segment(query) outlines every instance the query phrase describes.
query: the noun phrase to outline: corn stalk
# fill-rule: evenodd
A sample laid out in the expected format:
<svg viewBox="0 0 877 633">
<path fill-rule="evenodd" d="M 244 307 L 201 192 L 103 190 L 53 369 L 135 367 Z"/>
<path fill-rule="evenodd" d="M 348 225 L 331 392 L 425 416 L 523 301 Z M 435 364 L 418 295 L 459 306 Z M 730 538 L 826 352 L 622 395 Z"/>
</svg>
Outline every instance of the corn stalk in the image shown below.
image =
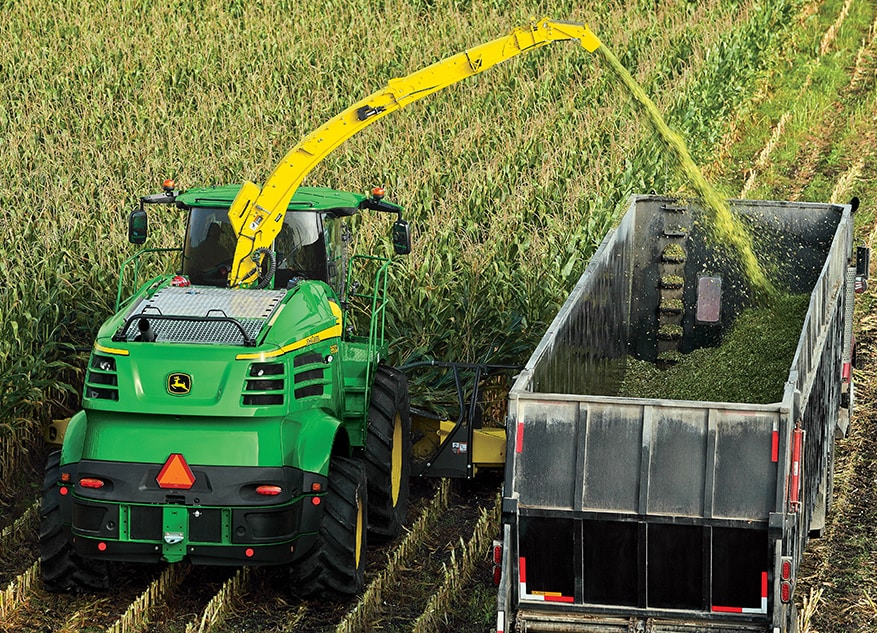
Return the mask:
<svg viewBox="0 0 877 633">
<path fill-rule="evenodd" d="M 148 622 L 150 613 L 156 603 L 164 600 L 166 595 L 177 587 L 188 574 L 191 568 L 189 565 L 174 564 L 166 567 L 162 572 L 159 577 L 152 581 L 147 589 L 130 605 L 126 611 L 116 622 L 106 629 L 106 633 L 132 633 L 144 629 Z"/>
<path fill-rule="evenodd" d="M 369 586 L 357 604 L 344 618 L 335 629 L 335 633 L 349 633 L 368 630 L 371 620 L 381 607 L 384 588 L 393 583 L 397 574 L 410 564 L 414 555 L 440 517 L 441 513 L 448 507 L 450 494 L 450 479 L 442 479 L 439 487 L 430 503 L 392 554 L 387 565 Z"/>
<path fill-rule="evenodd" d="M 36 560 L 31 567 L 11 581 L 7 587 L 0 594 L 0 621 L 4 621 L 20 604 L 33 585 L 39 574 L 39 560 Z"/>
<path fill-rule="evenodd" d="M 799 633 L 810 633 L 811 629 L 811 622 L 818 609 L 819 604 L 821 600 L 823 590 L 820 586 L 818 589 L 814 588 L 810 590 L 809 596 L 805 596 L 803 599 L 802 607 L 798 613 L 797 622 L 797 629 Z"/>
<path fill-rule="evenodd" d="M 29 532 L 33 533 L 37 529 L 40 502 L 37 500 L 25 510 L 25 512 L 12 523 L 4 528 L 0 532 L 0 558 L 2 558 L 3 554 L 22 540 L 25 534 Z"/>
<path fill-rule="evenodd" d="M 12 492 L 9 488 L 10 482 L 17 482 L 19 478 L 14 475 L 21 469 L 23 459 L 27 452 L 27 447 L 35 445 L 36 439 L 36 425 L 32 423 L 4 429 L 0 426 L 0 496 L 6 496 Z"/>
<path fill-rule="evenodd" d="M 450 563 L 444 566 L 444 578 L 441 585 L 431 597 L 425 609 L 412 626 L 412 633 L 428 633 L 439 629 L 442 616 L 450 610 L 465 585 L 471 578 L 477 564 L 482 559 L 499 527 L 500 511 L 500 499 L 498 495 L 492 510 L 483 510 L 468 542 L 460 541 L 461 556 L 457 562 L 457 550 L 452 551 Z"/>
<path fill-rule="evenodd" d="M 190 622 L 186 625 L 185 633 L 206 633 L 222 622 L 225 617 L 229 605 L 246 591 L 250 581 L 251 572 L 249 567 L 242 567 L 229 579 L 224 583 L 222 587 L 211 599 L 203 610 L 200 618 L 197 623 Z"/>
</svg>

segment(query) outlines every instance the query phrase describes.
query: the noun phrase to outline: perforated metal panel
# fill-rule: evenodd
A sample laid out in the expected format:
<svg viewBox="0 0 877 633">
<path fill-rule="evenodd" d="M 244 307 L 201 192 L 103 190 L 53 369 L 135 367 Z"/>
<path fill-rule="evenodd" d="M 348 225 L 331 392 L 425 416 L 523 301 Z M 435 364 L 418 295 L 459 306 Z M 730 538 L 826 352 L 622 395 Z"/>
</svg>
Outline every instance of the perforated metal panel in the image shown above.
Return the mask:
<svg viewBox="0 0 877 633">
<path fill-rule="evenodd" d="M 208 287 L 168 287 L 158 291 L 150 298 L 142 300 L 133 306 L 127 317 L 142 316 L 148 319 L 157 342 L 171 342 L 243 344 L 245 335 L 252 340 L 270 318 L 285 295 L 285 290 L 237 290 Z M 135 340 L 139 332 L 138 319 L 131 319 L 124 334 L 127 340 Z M 239 324 L 240 328 L 231 321 L 222 319 L 232 319 Z"/>
</svg>

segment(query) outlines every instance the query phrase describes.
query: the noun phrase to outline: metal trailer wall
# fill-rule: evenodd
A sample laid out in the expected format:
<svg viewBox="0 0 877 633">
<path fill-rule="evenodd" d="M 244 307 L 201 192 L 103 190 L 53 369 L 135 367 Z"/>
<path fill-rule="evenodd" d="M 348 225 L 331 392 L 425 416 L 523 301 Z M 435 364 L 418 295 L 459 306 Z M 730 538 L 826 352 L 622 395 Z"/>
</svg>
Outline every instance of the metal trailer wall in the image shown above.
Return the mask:
<svg viewBox="0 0 877 633">
<path fill-rule="evenodd" d="M 616 230 L 606 237 L 513 387 L 509 407 L 509 443 L 504 496 L 504 569 L 499 620 L 516 609 L 532 630 L 576 624 L 577 630 L 623 631 L 635 619 L 655 619 L 652 631 L 782 630 L 792 617 L 792 609 L 777 602 L 779 556 L 792 556 L 797 567 L 814 509 L 830 484 L 829 471 L 840 393 L 847 259 L 851 249 L 852 225 L 849 207 L 823 204 L 733 201 L 734 210 L 751 224 L 758 250 L 772 254 L 782 285 L 794 292 L 813 291 L 782 402 L 770 404 L 719 403 L 614 397 L 627 353 L 651 360 L 655 358 L 656 265 L 668 232 L 667 207 L 672 208 L 672 231 L 688 235 L 685 306 L 696 303 L 691 276 L 701 272 L 722 274 L 723 301 L 721 323 L 704 325 L 683 317 L 685 350 L 715 342 L 747 298 L 740 274 L 720 253 L 703 248 L 703 226 L 696 207 L 682 207 L 669 198 L 635 196 Z M 790 513 L 788 488 L 794 423 L 806 430 L 800 506 Z M 544 553 L 549 563 L 520 559 L 521 548 Z"/>
</svg>

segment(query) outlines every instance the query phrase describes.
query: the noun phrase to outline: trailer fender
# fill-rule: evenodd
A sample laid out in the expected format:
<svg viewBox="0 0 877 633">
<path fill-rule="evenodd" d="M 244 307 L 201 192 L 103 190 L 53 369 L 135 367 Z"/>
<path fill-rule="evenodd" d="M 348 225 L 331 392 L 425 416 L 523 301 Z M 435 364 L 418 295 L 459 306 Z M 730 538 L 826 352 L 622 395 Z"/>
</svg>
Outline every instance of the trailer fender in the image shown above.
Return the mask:
<svg viewBox="0 0 877 633">
<path fill-rule="evenodd" d="M 318 473 L 324 476 L 328 476 L 330 458 L 337 441 L 349 447 L 349 439 L 339 420 L 325 412 L 320 410 L 308 412 L 306 416 L 298 415 L 284 419 L 281 439 L 283 443 L 286 464 L 304 471 Z"/>
</svg>

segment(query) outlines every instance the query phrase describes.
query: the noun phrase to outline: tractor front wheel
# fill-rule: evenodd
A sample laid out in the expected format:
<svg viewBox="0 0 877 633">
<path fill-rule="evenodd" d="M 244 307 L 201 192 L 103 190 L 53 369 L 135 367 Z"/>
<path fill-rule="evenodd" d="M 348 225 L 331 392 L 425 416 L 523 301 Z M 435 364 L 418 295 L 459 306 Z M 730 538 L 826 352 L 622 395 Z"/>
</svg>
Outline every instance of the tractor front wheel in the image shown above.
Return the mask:
<svg viewBox="0 0 877 633">
<path fill-rule="evenodd" d="M 61 494 L 58 484 L 60 480 L 60 451 L 54 451 L 48 458 L 42 490 L 40 513 L 40 566 L 44 588 L 51 592 L 64 592 L 69 591 L 81 593 L 104 591 L 109 588 L 109 579 L 107 563 L 83 559 L 74 552 L 71 541 L 69 526 L 62 523 L 60 505 Z"/>
<path fill-rule="evenodd" d="M 335 456 L 330 463 L 328 490 L 322 499 L 323 511 L 318 540 L 311 551 L 293 567 L 291 579 L 294 592 L 302 596 L 351 597 L 360 593 L 364 585 L 364 576 L 367 523 L 367 489 L 365 471 L 360 460 Z"/>
<path fill-rule="evenodd" d="M 385 541 L 398 535 L 405 520 L 408 506 L 411 446 L 411 437 L 408 384 L 406 376 L 396 369 L 383 365 L 377 367 L 370 399 L 365 457 L 369 492 L 369 535 Z"/>
</svg>

